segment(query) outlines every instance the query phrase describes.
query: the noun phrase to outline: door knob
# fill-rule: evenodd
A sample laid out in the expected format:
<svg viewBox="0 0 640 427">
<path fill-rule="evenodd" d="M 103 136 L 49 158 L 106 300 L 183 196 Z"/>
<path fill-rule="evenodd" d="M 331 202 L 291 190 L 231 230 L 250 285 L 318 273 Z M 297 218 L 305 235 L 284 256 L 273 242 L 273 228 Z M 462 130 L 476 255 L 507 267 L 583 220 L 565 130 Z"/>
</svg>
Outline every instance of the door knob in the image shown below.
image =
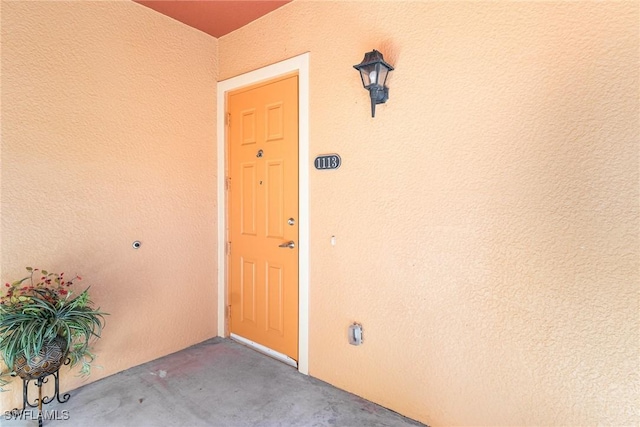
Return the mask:
<svg viewBox="0 0 640 427">
<path fill-rule="evenodd" d="M 287 248 L 294 249 L 295 247 L 295 243 L 294 241 L 290 241 L 279 245 L 280 248 Z"/>
</svg>

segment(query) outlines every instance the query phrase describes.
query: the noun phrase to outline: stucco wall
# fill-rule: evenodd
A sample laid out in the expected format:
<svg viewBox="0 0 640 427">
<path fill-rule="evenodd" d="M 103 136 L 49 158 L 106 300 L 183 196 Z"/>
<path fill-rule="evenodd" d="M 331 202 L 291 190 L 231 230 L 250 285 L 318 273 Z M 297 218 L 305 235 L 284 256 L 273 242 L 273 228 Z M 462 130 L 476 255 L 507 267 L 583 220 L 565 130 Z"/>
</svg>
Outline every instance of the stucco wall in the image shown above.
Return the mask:
<svg viewBox="0 0 640 427">
<path fill-rule="evenodd" d="M 219 40 L 220 81 L 307 51 L 311 54 L 310 133 L 311 155 L 338 152 L 344 161 L 339 171 L 311 171 L 310 374 L 431 425 L 637 425 L 639 421 L 639 284 L 638 55 L 638 2 L 331 2 L 298 0 Z M 370 118 L 369 99 L 353 66 L 375 47 L 397 68 L 389 78 L 390 100 Z M 348 346 L 345 328 L 355 320 L 364 324 L 364 346 Z"/>
<path fill-rule="evenodd" d="M 216 170 L 215 130 L 217 63 L 217 40 L 133 2 L 44 2 L 2 1 L 2 282 L 22 276 L 26 265 L 80 274 L 91 287 L 94 301 L 110 314 L 103 336 L 95 348 L 102 369 L 95 369 L 91 381 L 199 342 L 216 335 Z M 3 411 L 15 406 L 19 398 L 20 385 L 14 381 L 12 393 L 0 395 Z M 72 375 L 62 375 L 64 391 L 81 385 L 81 380 Z M 137 252 L 130 244 L 139 239 L 143 245 Z"/>
</svg>

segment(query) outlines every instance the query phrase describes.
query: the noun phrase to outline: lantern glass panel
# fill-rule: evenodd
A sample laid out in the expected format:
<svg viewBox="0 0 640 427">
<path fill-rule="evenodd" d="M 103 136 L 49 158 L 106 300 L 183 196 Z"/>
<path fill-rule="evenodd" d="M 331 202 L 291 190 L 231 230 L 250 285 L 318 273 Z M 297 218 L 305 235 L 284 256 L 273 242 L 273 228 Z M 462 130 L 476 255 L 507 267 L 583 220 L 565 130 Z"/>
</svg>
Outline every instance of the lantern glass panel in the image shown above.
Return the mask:
<svg viewBox="0 0 640 427">
<path fill-rule="evenodd" d="M 388 68 L 382 64 L 378 64 L 377 67 L 379 69 L 377 78 L 377 82 L 380 86 L 384 86 L 385 85 L 388 74 Z"/>
<path fill-rule="evenodd" d="M 377 74 L 376 67 L 377 64 L 369 64 L 371 65 L 366 65 L 360 68 L 361 78 L 362 78 L 363 86 L 366 88 L 372 84 L 376 84 L 376 78 Z"/>
</svg>

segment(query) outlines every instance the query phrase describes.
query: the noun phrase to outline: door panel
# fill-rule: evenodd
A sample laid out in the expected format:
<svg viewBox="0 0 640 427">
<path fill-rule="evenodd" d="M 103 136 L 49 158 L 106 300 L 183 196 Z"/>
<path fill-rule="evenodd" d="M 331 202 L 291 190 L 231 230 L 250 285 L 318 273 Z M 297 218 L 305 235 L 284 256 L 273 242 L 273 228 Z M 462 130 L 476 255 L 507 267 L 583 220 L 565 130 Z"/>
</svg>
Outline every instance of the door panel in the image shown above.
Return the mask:
<svg viewBox="0 0 640 427">
<path fill-rule="evenodd" d="M 284 216 L 284 164 L 280 161 L 272 161 L 267 164 L 266 171 L 267 178 L 266 199 L 265 203 L 266 207 L 266 223 L 267 227 L 266 232 L 267 237 L 284 239 L 284 228 L 286 224 L 282 220 Z"/>
<path fill-rule="evenodd" d="M 291 75 L 229 93 L 227 110 L 230 114 L 229 132 L 230 206 L 229 218 L 231 249 L 229 275 L 230 287 L 230 332 L 293 358 L 298 358 L 298 156 L 298 75 Z M 294 241 L 294 248 L 279 246 Z"/>
<path fill-rule="evenodd" d="M 240 282 L 241 290 L 240 294 L 241 298 L 241 318 L 243 322 L 247 322 L 256 323 L 256 265 L 254 261 L 241 258 L 241 273 Z"/>
<path fill-rule="evenodd" d="M 254 163 L 245 163 L 241 165 L 240 200 L 241 233 L 244 235 L 256 235 L 257 212 L 256 189 L 256 180 L 257 174 L 255 161 Z"/>
<path fill-rule="evenodd" d="M 242 133 L 240 138 L 242 145 L 256 144 L 256 123 L 255 110 L 253 109 L 248 110 L 242 111 L 240 116 L 241 120 L 241 129 Z"/>
<path fill-rule="evenodd" d="M 280 335 L 284 334 L 283 326 L 284 320 L 284 306 L 283 295 L 284 291 L 283 276 L 283 270 L 282 266 L 273 264 L 268 264 L 267 268 L 268 270 L 266 286 L 268 302 L 267 305 L 267 328 L 274 331 Z"/>
</svg>

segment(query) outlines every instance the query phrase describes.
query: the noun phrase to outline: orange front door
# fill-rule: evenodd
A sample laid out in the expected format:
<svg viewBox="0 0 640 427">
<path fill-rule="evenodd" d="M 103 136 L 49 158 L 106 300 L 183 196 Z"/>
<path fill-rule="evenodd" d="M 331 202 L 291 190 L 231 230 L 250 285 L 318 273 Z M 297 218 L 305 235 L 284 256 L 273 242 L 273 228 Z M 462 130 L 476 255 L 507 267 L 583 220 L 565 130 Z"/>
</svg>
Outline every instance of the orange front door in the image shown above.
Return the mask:
<svg viewBox="0 0 640 427">
<path fill-rule="evenodd" d="M 230 282 L 230 332 L 298 360 L 298 100 L 298 75 L 290 75 L 229 93 L 228 99 L 229 128 L 230 210 L 229 214 L 230 256 L 229 278 Z"/>
</svg>

